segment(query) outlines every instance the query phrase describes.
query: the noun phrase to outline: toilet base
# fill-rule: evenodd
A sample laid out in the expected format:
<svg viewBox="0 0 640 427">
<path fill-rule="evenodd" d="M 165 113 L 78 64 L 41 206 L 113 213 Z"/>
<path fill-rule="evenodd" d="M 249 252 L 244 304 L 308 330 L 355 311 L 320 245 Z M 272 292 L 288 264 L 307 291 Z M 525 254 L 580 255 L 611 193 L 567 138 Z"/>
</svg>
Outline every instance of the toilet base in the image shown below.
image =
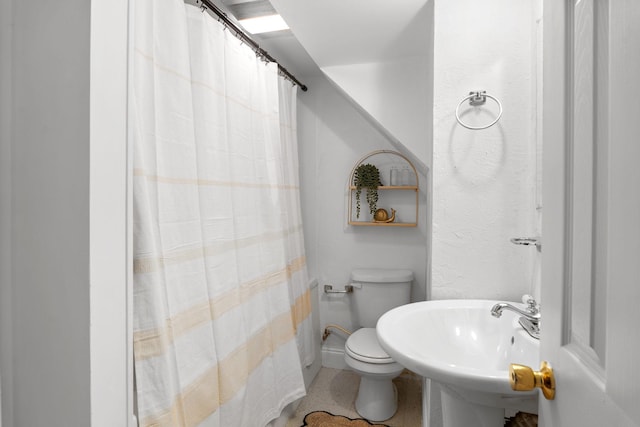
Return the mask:
<svg viewBox="0 0 640 427">
<path fill-rule="evenodd" d="M 390 378 L 376 378 L 361 376 L 360 384 L 355 406 L 358 413 L 364 418 L 368 420 L 377 422 L 386 420 L 392 417 L 397 410 L 397 390 Z"/>
<path fill-rule="evenodd" d="M 397 392 L 392 380 L 403 372 L 404 367 L 389 357 L 379 346 L 374 328 L 362 328 L 351 335 L 345 345 L 345 361 L 348 367 L 360 376 L 360 383 L 355 405 L 358 413 L 364 418 L 374 422 L 387 420 L 393 416 L 397 409 Z M 383 363 L 379 363 L 382 356 L 386 356 Z M 368 358 L 362 354 L 372 354 Z M 360 353 L 353 347 L 359 347 Z M 353 341 L 358 338 L 357 342 Z"/>
</svg>

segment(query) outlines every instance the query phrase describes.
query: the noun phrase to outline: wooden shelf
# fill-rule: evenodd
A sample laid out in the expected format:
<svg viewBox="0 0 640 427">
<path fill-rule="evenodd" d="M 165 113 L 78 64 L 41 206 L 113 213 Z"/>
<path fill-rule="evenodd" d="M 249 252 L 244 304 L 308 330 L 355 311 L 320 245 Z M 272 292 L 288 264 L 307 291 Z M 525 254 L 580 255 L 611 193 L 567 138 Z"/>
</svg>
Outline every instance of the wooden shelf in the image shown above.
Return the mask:
<svg viewBox="0 0 640 427">
<path fill-rule="evenodd" d="M 410 160 L 400 153 L 394 151 L 384 150 L 377 150 L 366 155 L 357 162 L 352 169 L 349 179 L 349 183 L 348 190 L 349 196 L 348 224 L 354 226 L 391 227 L 418 227 L 419 186 L 419 177 L 416 169 Z M 358 221 L 357 215 L 354 212 L 354 194 L 357 193 L 357 187 L 353 185 L 355 172 L 358 166 L 362 164 L 371 157 L 379 154 L 396 156 L 401 163 L 405 163 L 413 173 L 412 179 L 404 182 L 415 182 L 415 185 L 397 185 L 393 186 L 387 185 L 378 186 L 377 190 L 383 192 L 392 191 L 382 198 L 392 199 L 398 202 L 402 205 L 406 206 L 412 203 L 415 205 L 415 213 L 414 222 L 390 222 Z M 406 208 L 401 214 L 402 219 L 412 219 Z M 366 213 L 367 219 L 372 218 L 368 212 Z M 395 191 L 401 191 L 401 193 L 395 193 Z M 367 191 L 363 187 L 362 191 Z M 387 209 L 392 208 L 387 205 Z"/>
<path fill-rule="evenodd" d="M 395 223 L 397 222 L 392 223 L 376 222 L 354 221 L 349 221 L 349 225 L 358 226 L 367 226 L 390 227 L 417 227 L 417 223 Z"/>
</svg>

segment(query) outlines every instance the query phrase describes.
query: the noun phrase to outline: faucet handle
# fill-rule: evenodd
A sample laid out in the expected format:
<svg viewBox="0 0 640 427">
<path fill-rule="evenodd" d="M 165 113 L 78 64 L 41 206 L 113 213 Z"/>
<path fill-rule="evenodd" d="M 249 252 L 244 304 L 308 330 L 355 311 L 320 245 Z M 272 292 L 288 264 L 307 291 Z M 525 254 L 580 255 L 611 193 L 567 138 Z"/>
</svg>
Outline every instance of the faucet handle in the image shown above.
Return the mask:
<svg viewBox="0 0 640 427">
<path fill-rule="evenodd" d="M 526 294 L 522 296 L 522 302 L 527 305 L 527 309 L 532 313 L 535 314 L 539 312 L 539 305 L 536 301 L 531 295 L 527 294 Z"/>
</svg>

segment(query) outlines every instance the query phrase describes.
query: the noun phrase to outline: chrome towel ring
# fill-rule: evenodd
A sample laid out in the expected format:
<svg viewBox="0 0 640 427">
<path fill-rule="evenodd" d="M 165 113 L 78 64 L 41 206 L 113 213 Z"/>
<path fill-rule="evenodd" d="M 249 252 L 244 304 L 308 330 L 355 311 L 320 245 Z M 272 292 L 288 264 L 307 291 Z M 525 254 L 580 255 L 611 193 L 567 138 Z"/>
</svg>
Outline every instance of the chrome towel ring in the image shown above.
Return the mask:
<svg viewBox="0 0 640 427">
<path fill-rule="evenodd" d="M 468 129 L 475 130 L 479 130 L 486 129 L 492 126 L 499 121 L 503 112 L 502 106 L 499 100 L 493 96 L 486 93 L 486 91 L 471 91 L 468 96 L 463 99 L 458 105 L 455 112 L 456 118 L 459 124 Z M 459 111 L 461 106 L 465 101 L 469 100 L 469 105 L 474 106 L 479 106 L 485 104 L 486 98 L 490 98 L 497 103 L 499 110 L 497 117 L 490 123 L 484 126 L 472 126 L 465 123 L 461 120 Z"/>
</svg>

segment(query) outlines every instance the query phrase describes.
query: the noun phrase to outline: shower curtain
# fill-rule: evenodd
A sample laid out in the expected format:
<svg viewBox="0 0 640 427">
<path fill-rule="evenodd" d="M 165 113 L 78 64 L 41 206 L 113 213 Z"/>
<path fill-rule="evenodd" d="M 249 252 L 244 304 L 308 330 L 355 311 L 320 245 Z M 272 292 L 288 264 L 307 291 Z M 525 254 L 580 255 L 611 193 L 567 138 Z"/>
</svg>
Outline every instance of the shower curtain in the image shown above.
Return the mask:
<svg viewBox="0 0 640 427">
<path fill-rule="evenodd" d="M 302 230 L 302 218 L 300 204 L 297 139 L 297 131 L 296 127 L 297 119 L 296 111 L 297 87 L 284 78 L 278 79 L 279 87 L 280 124 L 283 160 L 283 164 L 289 165 L 283 169 L 283 182 L 287 183 L 297 190 L 284 192 L 282 194 L 286 199 L 286 214 L 284 218 L 288 229 L 296 231 L 287 235 L 288 265 L 294 266 L 302 262 L 300 274 L 292 275 L 290 283 L 291 300 L 295 301 L 294 308 L 294 317 L 297 331 L 296 339 L 301 360 L 304 366 L 310 366 L 314 360 L 315 351 L 311 320 L 311 298 L 309 286 L 309 282 L 304 255 L 304 240 Z"/>
<path fill-rule="evenodd" d="M 135 2 L 133 43 L 132 122 L 134 146 L 134 349 L 138 415 L 141 426 L 263 426 L 278 416 L 284 406 L 305 394 L 301 365 L 312 362 L 309 294 L 300 211 L 295 130 L 295 88 L 277 76 L 277 65 L 262 63 L 252 52 L 206 13 L 179 0 L 142 0 Z"/>
</svg>

